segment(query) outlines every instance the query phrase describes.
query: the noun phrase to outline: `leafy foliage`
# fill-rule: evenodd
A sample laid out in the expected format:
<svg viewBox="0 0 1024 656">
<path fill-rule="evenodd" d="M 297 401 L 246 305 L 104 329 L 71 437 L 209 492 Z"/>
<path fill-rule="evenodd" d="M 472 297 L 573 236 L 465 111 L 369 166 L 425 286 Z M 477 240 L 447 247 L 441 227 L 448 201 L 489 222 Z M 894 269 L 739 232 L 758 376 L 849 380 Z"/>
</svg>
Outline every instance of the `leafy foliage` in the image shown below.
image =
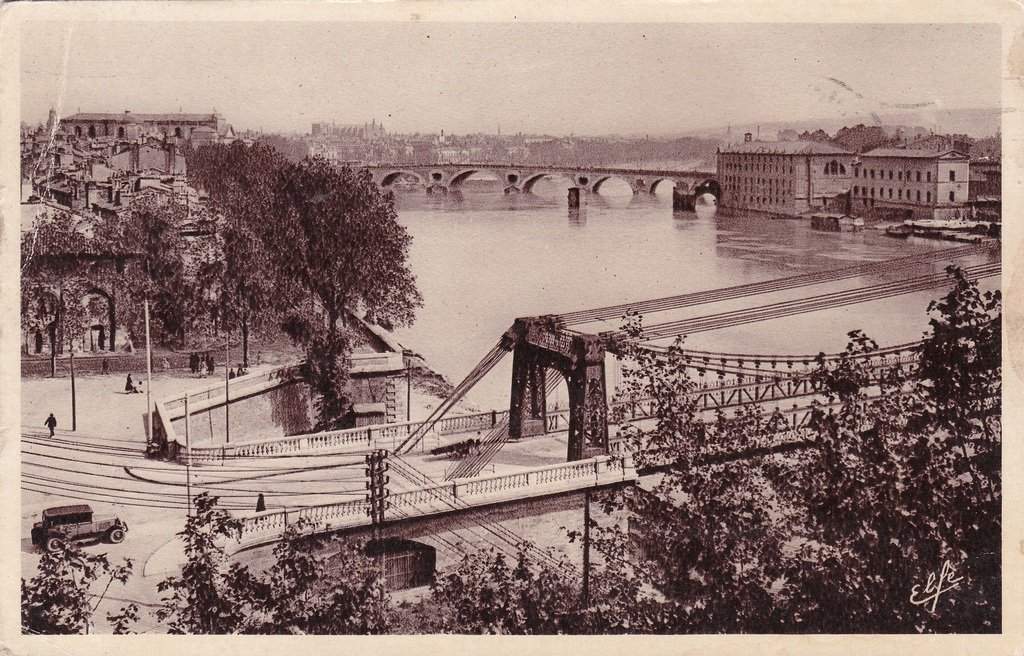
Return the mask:
<svg viewBox="0 0 1024 656">
<path fill-rule="evenodd" d="M 297 294 L 281 287 L 285 283 L 276 273 L 275 262 L 262 237 L 264 222 L 271 220 L 271 198 L 275 177 L 282 162 L 272 149 L 258 145 L 252 147 L 237 143 L 229 145 L 211 145 L 188 152 L 190 177 L 209 193 L 208 207 L 219 219 L 216 232 L 210 240 L 217 256 L 200 263 L 198 276 L 214 301 L 214 313 L 226 326 L 235 326 L 241 330 L 243 347 L 243 365 L 248 366 L 249 337 L 253 329 L 271 328 L 280 322 L 280 307 L 284 299 Z"/>
<path fill-rule="evenodd" d="M 84 302 L 89 286 L 87 279 L 90 268 L 90 262 L 98 247 L 91 234 L 92 225 L 78 219 L 67 211 L 41 214 L 36 220 L 33 231 L 21 235 L 21 268 L 23 280 L 21 291 L 21 326 L 25 329 L 49 334 L 51 358 L 66 346 L 72 347 L 85 331 L 90 318 L 90 313 Z"/>
<path fill-rule="evenodd" d="M 326 541 L 304 534 L 311 526 L 303 521 L 288 527 L 284 536 L 274 549 L 275 563 L 254 588 L 253 611 L 244 629 L 245 633 L 278 634 L 300 633 L 328 635 L 386 633 L 392 622 L 390 602 L 377 567 L 354 546 L 344 542 L 337 545 L 338 550 L 331 560 L 341 566 L 328 568 L 326 559 L 321 554 Z"/>
<path fill-rule="evenodd" d="M 74 542 L 66 543 L 62 541 L 55 550 L 45 552 L 40 560 L 37 575 L 28 581 L 21 580 L 21 623 L 23 631 L 44 634 L 75 634 L 88 632 L 93 613 L 113 581 L 125 583 L 133 568 L 132 560 L 125 559 L 121 565 L 112 565 L 105 554 L 95 555 L 86 554 Z M 94 605 L 91 600 L 94 595 L 91 588 L 103 579 L 107 579 L 106 586 Z M 118 615 L 125 616 L 137 614 L 138 608 L 133 604 L 128 604 Z M 125 626 L 115 622 L 115 626 Z"/>
<path fill-rule="evenodd" d="M 128 328 L 134 343 L 143 342 L 145 334 L 143 301 L 149 299 L 152 337 L 156 341 L 182 343 L 205 322 L 209 312 L 206 295 L 197 285 L 192 265 L 194 261 L 193 246 L 181 235 L 181 227 L 188 217 L 188 209 L 177 203 L 162 202 L 152 194 L 143 194 L 133 200 L 130 210 L 99 224 L 95 231 L 97 243 L 105 250 L 130 259 L 132 264 L 126 268 L 122 281 L 129 303 L 122 303 L 118 315 Z"/>
<path fill-rule="evenodd" d="M 321 159 L 286 160 L 269 147 L 258 144 L 250 148 L 240 145 L 203 147 L 190 154 L 190 170 L 209 193 L 211 207 L 221 218 L 218 234 L 222 258 L 202 270 L 216 300 L 218 313 L 227 323 L 240 326 L 246 344 L 250 328 L 258 322 L 276 322 L 306 351 L 305 377 L 316 392 L 320 429 L 335 426 L 350 406 L 344 392 L 353 337 L 347 325 L 352 315 L 362 315 L 387 327 L 411 322 L 422 301 L 407 263 L 410 237 L 398 222 L 392 198 L 375 187 L 368 173 L 339 168 Z"/>
<path fill-rule="evenodd" d="M 467 555 L 455 570 L 437 578 L 431 587 L 431 600 L 438 610 L 438 631 L 479 634 L 548 634 L 579 632 L 584 620 L 580 599 L 579 581 L 568 575 L 566 563 L 536 562 L 522 549 L 515 562 L 509 563 L 505 555 L 492 551 Z"/>
<path fill-rule="evenodd" d="M 158 591 L 170 593 L 163 598 L 163 605 L 157 612 L 158 619 L 168 622 L 169 632 L 179 634 L 217 634 L 238 632 L 247 616 L 248 596 L 254 582 L 247 570 L 237 564 L 228 565 L 223 545 L 224 540 L 237 536 L 238 524 L 226 512 L 216 507 L 217 499 L 205 492 L 194 498 L 194 512 L 187 520 L 184 530 L 178 534 L 184 541 L 186 561 L 179 576 L 170 577 L 158 583 Z"/>
<path fill-rule="evenodd" d="M 953 290 L 928 310 L 937 314 L 921 352 L 920 381 L 898 365 L 877 372 L 866 361 L 878 346 L 860 331 L 852 332 L 846 352 L 834 363 L 820 357 L 812 378 L 821 396 L 809 427 L 816 440 L 814 449 L 761 451 L 739 458 L 722 457 L 723 445 L 734 452 L 769 441 L 785 420 L 775 413 L 766 418 L 760 408 L 746 408 L 707 424 L 693 405 L 686 359 L 679 342 L 660 354 L 626 345 L 625 354 L 634 364 L 624 372 L 625 397 L 653 399 L 654 427 L 622 429 L 638 448 L 637 466 L 662 470 L 649 492 L 632 488 L 605 503 L 609 510 L 625 509 L 640 546 L 634 569 L 663 599 L 647 601 L 648 612 L 631 629 L 661 632 L 832 632 L 999 631 L 1000 476 L 998 423 L 988 420 L 996 413 L 999 387 L 999 293 L 984 294 L 952 268 Z M 948 562 L 970 582 L 943 597 L 941 613 L 910 603 L 911 590 Z M 608 563 L 625 562 L 629 552 L 620 531 L 594 543 L 609 553 Z M 627 318 L 627 332 L 641 334 L 639 317 Z"/>
<path fill-rule="evenodd" d="M 930 320 L 931 335 L 922 349 L 920 375 L 929 409 L 941 426 L 958 437 L 967 437 L 979 429 L 987 437 L 991 435 L 990 418 L 999 416 L 1001 395 L 1001 292 L 997 290 L 982 293 L 960 268 L 951 265 L 946 271 L 953 281 L 953 287 L 943 299 L 930 303 L 928 311 L 937 315 Z"/>
<path fill-rule="evenodd" d="M 301 522 L 290 526 L 274 550 L 275 562 L 264 575 L 255 574 L 239 563 L 229 563 L 224 548 L 225 542 L 237 536 L 238 522 L 216 507 L 217 499 L 204 493 L 195 498 L 195 511 L 180 534 L 185 542 L 186 562 L 179 576 L 168 577 L 158 585 L 160 591 L 169 593 L 157 614 L 159 619 L 167 621 L 171 633 L 213 634 L 240 633 L 271 634 L 308 633 L 312 634 L 383 633 L 390 627 L 390 602 L 377 569 L 352 545 L 340 544 L 339 558 L 345 565 L 338 571 L 329 570 L 322 554 L 325 542 L 305 535 L 310 525 Z"/>
</svg>

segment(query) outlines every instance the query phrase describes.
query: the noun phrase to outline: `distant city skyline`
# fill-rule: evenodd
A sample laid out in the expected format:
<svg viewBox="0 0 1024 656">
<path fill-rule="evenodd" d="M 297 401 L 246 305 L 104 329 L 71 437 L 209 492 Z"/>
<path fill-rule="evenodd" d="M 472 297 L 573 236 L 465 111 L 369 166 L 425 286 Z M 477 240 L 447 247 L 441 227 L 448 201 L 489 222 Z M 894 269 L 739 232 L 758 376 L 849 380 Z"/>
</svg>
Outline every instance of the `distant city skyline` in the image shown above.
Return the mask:
<svg viewBox="0 0 1024 656">
<path fill-rule="evenodd" d="M 219 112 L 239 130 L 308 133 L 314 121 L 360 124 L 376 119 L 390 132 L 453 133 L 532 133 L 562 135 L 669 135 L 758 123 L 806 123 L 811 130 L 819 120 L 862 122 L 873 115 L 914 115 L 929 128 L 957 110 L 1000 107 L 1000 33 L 997 25 L 684 24 L 454 23 L 166 23 L 40 22 L 22 25 L 21 58 L 22 121 L 44 121 L 51 106 L 64 117 L 77 112 Z"/>
</svg>

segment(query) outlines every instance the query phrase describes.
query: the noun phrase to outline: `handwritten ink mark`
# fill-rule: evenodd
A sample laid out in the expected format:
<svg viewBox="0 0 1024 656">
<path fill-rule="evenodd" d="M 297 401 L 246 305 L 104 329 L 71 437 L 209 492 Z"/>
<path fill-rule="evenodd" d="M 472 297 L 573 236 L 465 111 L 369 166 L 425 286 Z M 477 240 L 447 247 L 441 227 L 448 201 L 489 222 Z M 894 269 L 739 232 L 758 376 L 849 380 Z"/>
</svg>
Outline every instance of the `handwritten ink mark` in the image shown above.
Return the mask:
<svg viewBox="0 0 1024 656">
<path fill-rule="evenodd" d="M 930 612 L 934 613 L 939 599 L 941 595 L 959 587 L 964 576 L 955 577 L 955 567 L 945 560 L 939 572 L 930 572 L 923 591 L 919 591 L 921 584 L 914 585 L 911 592 L 910 602 L 915 605 L 923 605 L 931 603 Z M 919 593 L 927 596 L 920 597 Z"/>
</svg>

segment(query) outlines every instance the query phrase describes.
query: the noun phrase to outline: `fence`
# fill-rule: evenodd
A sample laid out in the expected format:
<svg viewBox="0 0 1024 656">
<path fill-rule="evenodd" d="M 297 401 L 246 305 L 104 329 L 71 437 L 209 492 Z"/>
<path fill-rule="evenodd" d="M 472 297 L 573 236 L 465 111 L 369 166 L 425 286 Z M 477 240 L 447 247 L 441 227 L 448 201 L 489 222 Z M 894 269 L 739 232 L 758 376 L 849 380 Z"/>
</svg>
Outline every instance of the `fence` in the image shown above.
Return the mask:
<svg viewBox="0 0 1024 656">
<path fill-rule="evenodd" d="M 391 495 L 384 517 L 386 522 L 441 514 L 455 510 L 496 504 L 584 489 L 634 482 L 638 478 L 631 455 L 613 455 L 489 476 L 427 485 Z M 368 501 L 348 501 L 296 509 L 247 514 L 239 518 L 240 530 L 238 542 L 227 546 L 233 552 L 277 541 L 289 525 L 306 519 L 311 532 L 332 532 L 371 525 Z"/>
</svg>

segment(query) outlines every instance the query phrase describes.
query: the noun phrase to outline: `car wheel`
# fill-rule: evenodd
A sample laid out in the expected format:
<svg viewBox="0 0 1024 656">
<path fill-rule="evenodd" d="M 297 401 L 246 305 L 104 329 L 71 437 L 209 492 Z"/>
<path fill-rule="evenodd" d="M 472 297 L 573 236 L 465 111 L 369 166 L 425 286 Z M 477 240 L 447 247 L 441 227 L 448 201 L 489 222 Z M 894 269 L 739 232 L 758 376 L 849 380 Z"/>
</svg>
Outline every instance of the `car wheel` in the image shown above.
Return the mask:
<svg viewBox="0 0 1024 656">
<path fill-rule="evenodd" d="M 110 530 L 108 537 L 111 543 L 118 543 L 122 542 L 125 538 L 125 531 L 119 527 L 115 527 Z"/>
<path fill-rule="evenodd" d="M 46 549 L 51 552 L 59 550 L 63 546 L 63 541 L 56 537 L 52 537 L 47 540 L 46 545 Z"/>
</svg>

